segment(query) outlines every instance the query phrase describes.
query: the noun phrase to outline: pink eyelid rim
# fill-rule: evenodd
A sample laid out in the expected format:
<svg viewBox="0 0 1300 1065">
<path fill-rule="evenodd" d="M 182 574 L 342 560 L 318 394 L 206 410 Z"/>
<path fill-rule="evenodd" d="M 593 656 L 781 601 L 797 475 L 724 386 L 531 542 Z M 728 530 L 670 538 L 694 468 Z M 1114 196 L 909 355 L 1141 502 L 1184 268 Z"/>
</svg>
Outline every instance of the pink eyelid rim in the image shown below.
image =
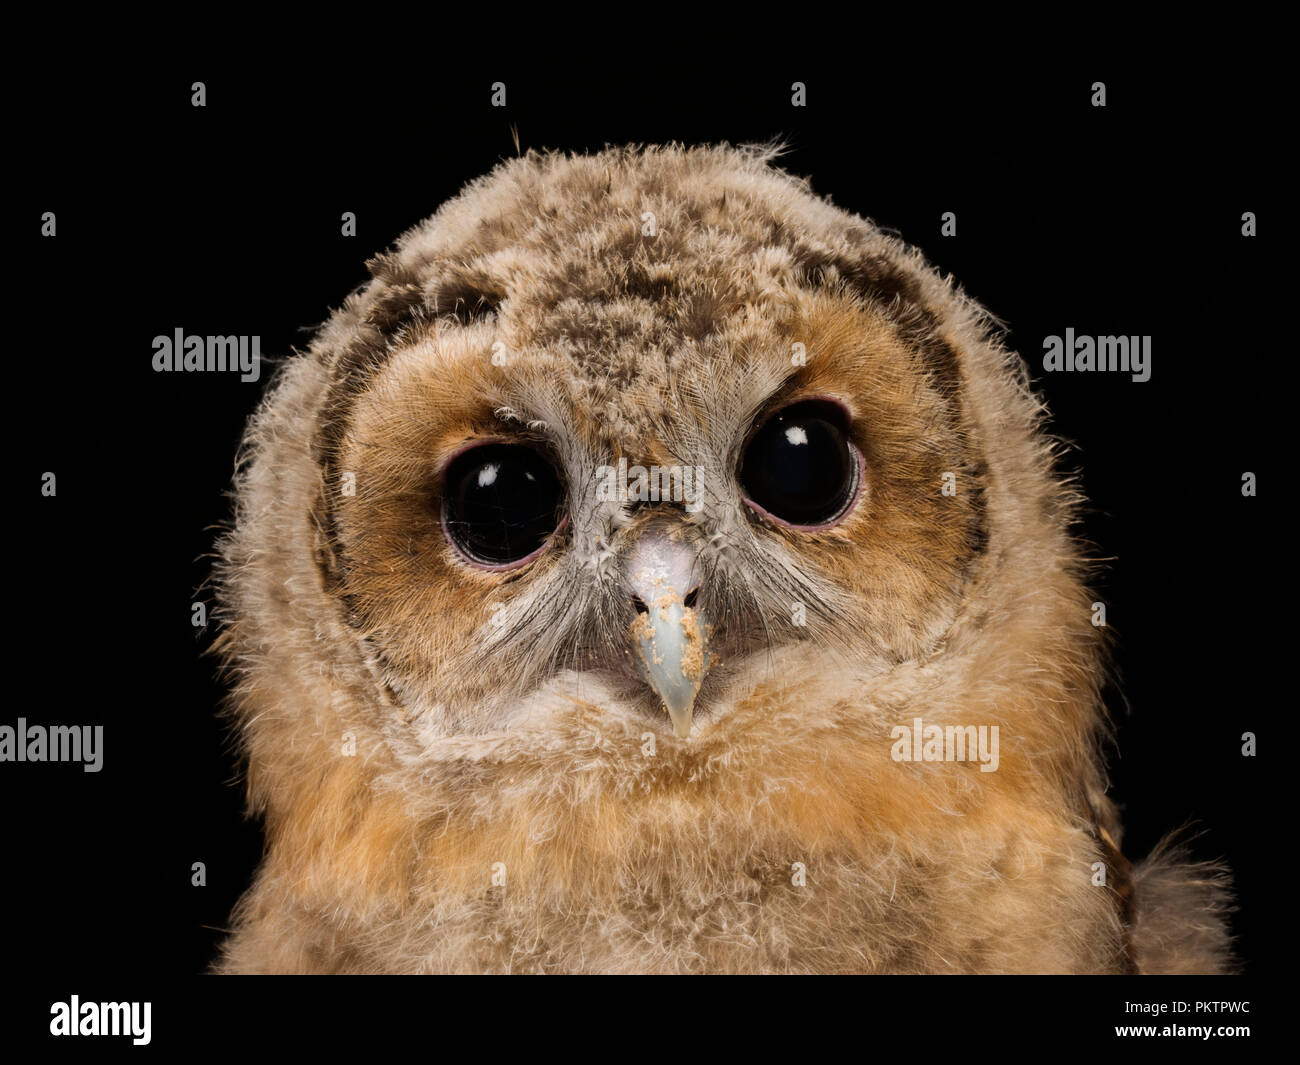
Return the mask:
<svg viewBox="0 0 1300 1065">
<path fill-rule="evenodd" d="M 570 516 L 566 513 L 553 531 L 538 548 L 525 557 L 508 563 L 492 564 L 474 559 L 464 551 L 451 535 L 448 527 L 444 494 L 443 501 L 440 507 L 440 522 L 445 539 L 454 552 L 467 564 L 482 571 L 491 572 L 502 572 L 519 568 L 537 558 L 551 546 L 556 536 L 567 527 Z M 444 482 L 445 475 L 452 462 L 461 455 L 482 446 L 495 443 L 516 443 L 504 437 L 477 439 L 457 449 L 442 462 L 437 475 L 440 483 Z"/>
<path fill-rule="evenodd" d="M 747 496 L 742 494 L 743 503 L 764 519 L 776 525 L 798 531 L 812 532 L 829 530 L 843 523 L 856 508 L 863 494 L 866 479 L 864 458 L 855 444 L 850 439 L 848 443 L 855 466 L 856 483 L 853 495 L 836 517 L 828 522 L 815 525 L 803 525 L 791 523 L 772 514 Z M 798 395 L 775 409 L 768 415 L 769 419 L 792 406 L 807 402 L 823 402 L 839 408 L 843 413 L 848 424 L 853 423 L 853 414 L 845 403 L 832 395 Z"/>
</svg>

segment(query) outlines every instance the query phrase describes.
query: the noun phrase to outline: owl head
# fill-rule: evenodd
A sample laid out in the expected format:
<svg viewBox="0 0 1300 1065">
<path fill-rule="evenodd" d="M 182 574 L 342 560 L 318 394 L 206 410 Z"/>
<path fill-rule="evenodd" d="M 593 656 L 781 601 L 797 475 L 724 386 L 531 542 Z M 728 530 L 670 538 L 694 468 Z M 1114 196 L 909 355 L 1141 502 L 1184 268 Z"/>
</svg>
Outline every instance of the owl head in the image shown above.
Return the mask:
<svg viewBox="0 0 1300 1065">
<path fill-rule="evenodd" d="M 717 971 L 1107 969 L 1124 954 L 1123 899 L 1088 882 L 1117 839 L 1098 759 L 1100 649 L 1070 525 L 1074 496 L 1055 464 L 1020 358 L 1002 348 L 988 315 L 899 241 L 812 194 L 761 150 L 666 148 L 518 157 L 481 179 L 369 264 L 371 277 L 284 369 L 250 428 L 238 471 L 236 523 L 221 547 L 222 637 L 254 807 L 267 818 L 268 854 L 226 954 L 232 969 Z M 996 760 L 900 757 L 899 737 L 933 727 L 994 729 Z"/>
</svg>

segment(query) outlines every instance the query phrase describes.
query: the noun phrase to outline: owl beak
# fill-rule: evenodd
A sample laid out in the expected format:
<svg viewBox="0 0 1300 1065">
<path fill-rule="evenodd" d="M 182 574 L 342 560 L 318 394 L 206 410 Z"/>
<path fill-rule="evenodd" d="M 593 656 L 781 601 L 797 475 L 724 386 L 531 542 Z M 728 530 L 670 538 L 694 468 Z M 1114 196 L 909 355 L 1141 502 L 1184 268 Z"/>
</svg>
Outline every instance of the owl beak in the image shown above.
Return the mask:
<svg viewBox="0 0 1300 1065">
<path fill-rule="evenodd" d="M 694 702 L 710 663 L 704 617 L 691 605 L 699 584 L 694 580 L 695 553 L 688 545 L 675 542 L 663 533 L 648 533 L 641 538 L 626 566 L 627 584 L 639 611 L 630 631 L 644 677 L 660 698 L 680 738 L 690 737 Z"/>
</svg>

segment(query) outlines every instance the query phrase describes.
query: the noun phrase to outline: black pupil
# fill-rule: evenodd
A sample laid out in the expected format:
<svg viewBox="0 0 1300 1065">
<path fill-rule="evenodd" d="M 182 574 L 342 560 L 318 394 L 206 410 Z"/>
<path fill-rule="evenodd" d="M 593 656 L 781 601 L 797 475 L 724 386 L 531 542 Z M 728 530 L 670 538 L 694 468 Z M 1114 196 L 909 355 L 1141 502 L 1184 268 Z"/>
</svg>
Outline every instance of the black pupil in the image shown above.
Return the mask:
<svg viewBox="0 0 1300 1065">
<path fill-rule="evenodd" d="M 515 562 L 538 550 L 557 526 L 562 498 L 561 482 L 548 462 L 528 446 L 499 443 L 477 446 L 456 457 L 449 466 L 444 483 L 444 504 L 446 524 L 450 536 L 472 559 L 491 564 Z"/>
<path fill-rule="evenodd" d="M 753 436 L 741 461 L 741 483 L 746 495 L 770 514 L 794 525 L 820 525 L 838 517 L 848 503 L 855 488 L 856 473 L 847 434 L 847 420 L 840 406 L 822 401 L 808 401 L 787 406 L 773 415 Z"/>
</svg>

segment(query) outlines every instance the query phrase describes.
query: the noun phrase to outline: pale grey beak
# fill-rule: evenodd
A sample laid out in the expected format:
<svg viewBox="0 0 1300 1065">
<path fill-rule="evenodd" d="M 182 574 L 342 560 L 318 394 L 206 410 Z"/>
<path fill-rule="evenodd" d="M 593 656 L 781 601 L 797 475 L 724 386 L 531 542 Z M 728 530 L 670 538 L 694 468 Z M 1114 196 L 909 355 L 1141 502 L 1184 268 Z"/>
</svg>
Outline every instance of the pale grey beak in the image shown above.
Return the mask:
<svg viewBox="0 0 1300 1065">
<path fill-rule="evenodd" d="M 629 591 L 646 608 L 632 624 L 631 634 L 643 674 L 660 698 L 673 723 L 675 733 L 684 739 L 690 735 L 695 700 L 709 665 L 708 631 L 701 614 L 686 602 L 697 588 L 695 551 L 688 545 L 673 541 L 666 533 L 655 531 L 641 536 L 624 570 Z"/>
</svg>

